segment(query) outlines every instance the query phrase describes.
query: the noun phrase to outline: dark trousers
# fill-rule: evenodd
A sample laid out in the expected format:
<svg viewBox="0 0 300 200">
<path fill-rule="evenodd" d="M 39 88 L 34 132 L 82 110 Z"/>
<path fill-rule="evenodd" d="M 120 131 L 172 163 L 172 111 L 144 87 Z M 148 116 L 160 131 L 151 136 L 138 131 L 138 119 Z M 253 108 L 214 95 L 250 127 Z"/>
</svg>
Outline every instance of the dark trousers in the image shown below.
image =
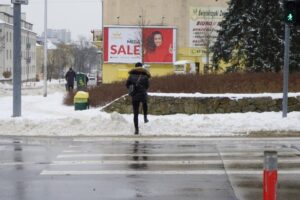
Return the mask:
<svg viewBox="0 0 300 200">
<path fill-rule="evenodd" d="M 147 113 L 148 109 L 147 102 L 146 100 L 144 101 L 132 101 L 133 108 L 134 118 L 134 125 L 136 130 L 138 130 L 138 122 L 139 108 L 141 102 L 143 107 L 144 118 L 147 118 Z"/>
<path fill-rule="evenodd" d="M 73 84 L 67 84 L 67 91 L 71 92 L 72 90 L 73 92 L 74 86 Z"/>
</svg>

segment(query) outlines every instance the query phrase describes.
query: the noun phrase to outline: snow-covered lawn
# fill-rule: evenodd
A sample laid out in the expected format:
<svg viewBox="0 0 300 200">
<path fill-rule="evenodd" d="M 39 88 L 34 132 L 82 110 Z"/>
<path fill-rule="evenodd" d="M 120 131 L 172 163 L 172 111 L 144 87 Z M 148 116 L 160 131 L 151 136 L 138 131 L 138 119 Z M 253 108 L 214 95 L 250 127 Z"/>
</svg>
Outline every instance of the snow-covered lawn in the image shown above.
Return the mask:
<svg viewBox="0 0 300 200">
<path fill-rule="evenodd" d="M 59 84 L 55 82 L 48 85 L 48 96 L 43 98 L 43 88 L 41 82 L 34 86 L 26 87 L 22 90 L 22 116 L 17 118 L 12 118 L 12 103 L 11 86 L 6 84 L 0 84 L 0 135 L 19 135 L 60 136 L 91 136 L 114 135 L 133 135 L 134 130 L 132 121 L 133 115 L 113 113 L 107 113 L 100 111 L 100 108 L 93 108 L 83 111 L 75 111 L 73 106 L 63 106 L 63 98 L 65 94 L 63 83 Z M 205 114 L 186 115 L 182 114 L 163 116 L 149 116 L 150 123 L 143 124 L 142 117 L 140 115 L 140 131 L 142 135 L 151 136 L 162 135 L 205 136 L 221 136 L 244 135 L 253 131 L 300 131 L 300 112 L 295 112 L 289 113 L 287 118 L 283 119 L 281 112 L 269 112 L 265 113 L 246 113 L 224 114 Z M 268 94 L 275 98 L 282 94 Z M 185 95 L 187 94 L 172 94 L 175 96 Z M 234 94 L 230 94 L 230 98 L 235 98 Z M 244 95 L 237 95 L 236 98 L 240 98 Z M 194 94 L 198 96 L 202 94 Z M 267 94 L 261 94 L 262 96 Z"/>
</svg>

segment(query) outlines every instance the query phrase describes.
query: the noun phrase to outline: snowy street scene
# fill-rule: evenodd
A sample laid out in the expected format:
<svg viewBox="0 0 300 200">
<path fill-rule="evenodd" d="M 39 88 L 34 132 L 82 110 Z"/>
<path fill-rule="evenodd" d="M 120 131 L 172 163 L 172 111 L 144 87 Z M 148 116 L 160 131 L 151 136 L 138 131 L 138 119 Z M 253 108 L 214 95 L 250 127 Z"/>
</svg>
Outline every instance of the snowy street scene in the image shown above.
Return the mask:
<svg viewBox="0 0 300 200">
<path fill-rule="evenodd" d="M 139 0 L 0 0 L 0 200 L 214 200 L 300 200 L 300 0 L 292 0 Z"/>
<path fill-rule="evenodd" d="M 124 199 L 152 199 L 158 196 L 165 196 L 169 199 L 229 199 L 259 199 L 262 195 L 263 153 L 268 150 L 276 150 L 278 154 L 280 185 L 281 189 L 278 194 L 281 199 L 294 199 L 299 196 L 298 183 L 300 176 L 300 163 L 299 159 L 300 143 L 299 138 L 280 138 L 288 134 L 295 135 L 300 129 L 298 121 L 300 116 L 299 112 L 293 112 L 289 114 L 287 119 L 282 119 L 281 112 L 221 114 L 149 116 L 149 124 L 141 123 L 139 136 L 133 136 L 132 114 L 104 113 L 99 107 L 81 111 L 75 111 L 74 106 L 67 106 L 62 103 L 65 94 L 64 81 L 53 80 L 48 86 L 49 93 L 46 99 L 42 94 L 42 83 L 37 82 L 25 85 L 22 91 L 22 117 L 16 118 L 11 118 L 12 106 L 11 87 L 6 84 L 1 84 L 1 112 L 0 119 L 1 123 L 0 151 L 2 156 L 0 163 L 2 180 L 10 179 L 10 187 L 6 188 L 1 198 L 6 199 L 20 199 L 24 200 L 47 199 L 81 199 L 87 196 L 91 199 Z M 279 138 L 249 138 L 251 132 L 270 133 Z M 275 99 L 281 94 L 256 94 L 261 96 L 270 95 Z M 0 188 L 8 182 L 0 181 Z M 245 95 L 235 95 L 235 98 L 241 98 Z M 173 96 L 188 96 L 178 93 Z M 202 94 L 188 94 L 193 96 Z"/>
</svg>

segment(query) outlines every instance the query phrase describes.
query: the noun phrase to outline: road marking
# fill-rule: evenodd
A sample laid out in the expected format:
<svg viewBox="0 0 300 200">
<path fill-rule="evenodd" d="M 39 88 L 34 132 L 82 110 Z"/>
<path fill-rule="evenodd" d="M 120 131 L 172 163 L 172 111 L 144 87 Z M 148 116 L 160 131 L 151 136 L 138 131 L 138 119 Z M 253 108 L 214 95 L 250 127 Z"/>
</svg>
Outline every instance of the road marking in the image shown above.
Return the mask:
<svg viewBox="0 0 300 200">
<path fill-rule="evenodd" d="M 49 162 L 3 162 L 1 163 L 0 161 L 0 166 L 9 166 L 24 165 L 48 165 L 51 163 Z"/>
<path fill-rule="evenodd" d="M 108 141 L 116 141 L 114 140 L 123 141 L 212 141 L 216 142 L 225 141 L 246 141 L 250 142 L 257 141 L 268 142 L 269 144 L 273 142 L 295 142 L 300 140 L 298 137 L 278 137 L 269 138 L 271 137 L 263 138 L 259 138 L 239 137 L 217 137 L 219 138 L 213 137 L 195 137 L 177 136 L 179 137 L 173 136 L 167 137 L 161 136 L 162 137 L 141 136 L 127 136 L 121 137 L 102 136 L 104 137 L 88 138 L 74 138 L 73 141 L 78 142 L 87 142 Z"/>
<path fill-rule="evenodd" d="M 64 175 L 225 175 L 225 171 L 223 170 L 204 170 L 174 171 L 147 171 L 119 170 L 110 170 L 88 171 L 54 171 L 44 170 L 39 174 L 42 175 L 50 175 L 55 176 L 55 175 L 59 176 Z M 233 175 L 263 175 L 263 171 L 253 170 L 229 170 L 226 174 Z M 300 175 L 300 170 L 282 170 L 277 172 L 280 175 Z"/>
<path fill-rule="evenodd" d="M 91 153 L 87 154 L 61 154 L 57 156 L 58 159 L 63 158 L 76 158 L 85 157 L 83 158 L 90 157 L 131 157 L 135 156 L 142 157 L 219 157 L 219 153 L 178 153 L 174 154 L 172 153 L 164 154 L 160 153 L 156 154 L 110 154 L 94 154 Z M 255 156 L 263 156 L 264 152 L 225 152 L 220 154 L 223 156 L 240 156 L 244 155 L 248 157 Z M 283 156 L 292 155 L 296 156 L 300 155 L 300 153 L 292 152 L 278 152 L 279 156 L 281 155 Z"/>
<path fill-rule="evenodd" d="M 124 157 L 129 156 L 131 157 L 135 156 L 148 157 L 177 157 L 181 156 L 183 157 L 202 156 L 206 157 L 211 156 L 219 156 L 218 153 L 189 153 L 175 154 L 169 153 L 167 154 L 62 154 L 57 156 L 57 158 L 67 158 L 86 157 Z"/>
<path fill-rule="evenodd" d="M 75 153 L 82 152 L 80 150 L 64 150 L 63 153 Z"/>
<path fill-rule="evenodd" d="M 181 175 L 179 174 L 186 175 L 190 174 L 209 175 L 222 175 L 226 173 L 222 170 L 207 170 L 187 171 L 143 171 L 123 170 L 112 170 L 92 171 L 51 171 L 45 170 L 41 172 L 41 175 L 151 175 L 158 174 Z"/>
<path fill-rule="evenodd" d="M 72 161 L 55 161 L 50 164 L 51 165 L 122 165 L 137 164 L 141 164 L 162 165 L 218 165 L 223 164 L 221 160 L 178 160 L 174 161 L 154 160 L 102 160 L 84 160 L 80 161 L 76 160 L 74 161 L 70 160 Z M 222 160 L 227 164 L 261 164 L 264 162 L 263 159 L 259 160 L 258 159 L 250 160 L 226 160 Z M 300 159 L 282 159 L 284 160 L 279 160 L 278 163 L 283 164 L 283 163 L 294 164 L 300 164 Z"/>
<path fill-rule="evenodd" d="M 53 166 L 58 165 L 62 166 L 65 165 L 69 166 L 78 165 L 123 165 L 138 164 L 159 165 L 221 165 L 223 164 L 221 160 L 182 160 L 171 161 L 153 160 L 154 161 L 148 160 L 123 160 L 125 161 L 118 160 L 114 161 L 106 160 L 85 160 L 79 161 L 75 160 L 77 161 L 55 161 L 47 163 L 27 162 L 8 162 L 0 163 L 0 166 L 5 166 L 26 165 L 51 165 Z M 224 160 L 224 163 L 229 164 L 263 164 L 263 160 Z M 279 160 L 278 163 L 281 164 L 300 164 L 300 159 L 295 160 L 289 159 L 291 160 Z"/>
<path fill-rule="evenodd" d="M 119 165 L 142 164 L 161 165 L 194 165 L 198 164 L 199 165 L 218 164 L 222 164 L 223 163 L 219 160 L 213 160 L 193 161 L 189 160 L 175 161 L 160 161 L 154 160 L 156 161 L 142 160 L 136 160 L 138 161 L 132 160 L 128 160 L 122 161 L 116 160 L 118 161 L 98 160 L 90 160 L 86 161 L 55 161 L 49 165 L 99 165 L 103 164 L 108 165 Z"/>
</svg>

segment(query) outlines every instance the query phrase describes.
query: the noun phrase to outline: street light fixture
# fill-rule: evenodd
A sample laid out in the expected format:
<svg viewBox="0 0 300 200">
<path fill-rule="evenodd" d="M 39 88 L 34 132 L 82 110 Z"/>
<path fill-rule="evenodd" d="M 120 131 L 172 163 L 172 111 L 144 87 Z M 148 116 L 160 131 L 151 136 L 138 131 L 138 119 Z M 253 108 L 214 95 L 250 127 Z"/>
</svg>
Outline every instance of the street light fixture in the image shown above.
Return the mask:
<svg viewBox="0 0 300 200">
<path fill-rule="evenodd" d="M 14 4 L 19 4 L 28 5 L 28 0 L 11 0 L 11 3 Z"/>
</svg>

